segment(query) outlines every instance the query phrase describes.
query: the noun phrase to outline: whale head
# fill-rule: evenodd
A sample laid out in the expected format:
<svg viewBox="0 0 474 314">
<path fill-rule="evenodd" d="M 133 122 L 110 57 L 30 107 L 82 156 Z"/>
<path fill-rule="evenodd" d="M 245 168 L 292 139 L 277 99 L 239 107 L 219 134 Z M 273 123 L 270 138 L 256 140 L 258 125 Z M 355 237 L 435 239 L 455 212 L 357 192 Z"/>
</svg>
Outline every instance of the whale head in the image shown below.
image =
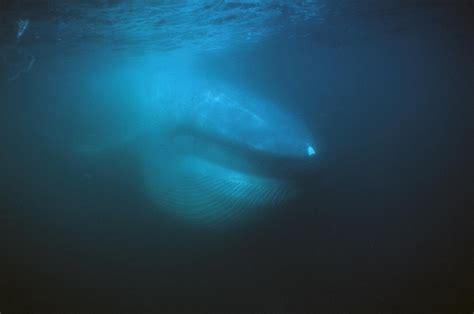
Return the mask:
<svg viewBox="0 0 474 314">
<path fill-rule="evenodd" d="M 228 87 L 216 86 L 210 88 L 196 87 L 187 88 L 159 98 L 156 106 L 160 108 L 159 129 L 155 143 L 146 155 L 144 169 L 147 188 L 154 201 L 160 209 L 178 217 L 194 223 L 210 225 L 223 225 L 254 216 L 264 209 L 274 207 L 297 196 L 300 191 L 302 179 L 313 174 L 317 158 L 316 147 L 311 135 L 302 122 L 277 105 L 237 89 Z"/>
</svg>

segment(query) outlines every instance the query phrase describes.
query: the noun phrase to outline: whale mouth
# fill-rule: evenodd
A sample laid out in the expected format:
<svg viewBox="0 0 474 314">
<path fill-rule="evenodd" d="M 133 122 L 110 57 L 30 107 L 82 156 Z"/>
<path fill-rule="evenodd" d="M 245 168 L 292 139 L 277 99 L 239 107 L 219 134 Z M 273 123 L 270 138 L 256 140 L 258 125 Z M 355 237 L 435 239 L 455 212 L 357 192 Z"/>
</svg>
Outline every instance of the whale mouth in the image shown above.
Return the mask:
<svg viewBox="0 0 474 314">
<path fill-rule="evenodd" d="M 252 175 L 285 180 L 295 180 L 307 177 L 312 176 L 316 168 L 317 160 L 313 149 L 308 155 L 303 155 L 297 156 L 280 154 L 259 149 L 245 143 L 229 139 L 220 135 L 188 127 L 188 128 L 176 128 L 170 135 L 173 141 L 175 149 L 182 154 L 192 155 L 215 164 L 224 166 L 239 172 L 246 173 Z"/>
<path fill-rule="evenodd" d="M 313 158 L 291 158 L 257 150 L 250 146 L 210 133 L 190 128 L 177 128 L 165 135 L 169 139 L 166 145 L 161 145 L 159 149 L 148 162 L 146 172 L 148 185 L 156 202 L 168 212 L 194 223 L 216 226 L 226 225 L 244 217 L 252 217 L 269 207 L 274 207 L 294 197 L 298 192 L 297 181 L 314 162 Z"/>
</svg>

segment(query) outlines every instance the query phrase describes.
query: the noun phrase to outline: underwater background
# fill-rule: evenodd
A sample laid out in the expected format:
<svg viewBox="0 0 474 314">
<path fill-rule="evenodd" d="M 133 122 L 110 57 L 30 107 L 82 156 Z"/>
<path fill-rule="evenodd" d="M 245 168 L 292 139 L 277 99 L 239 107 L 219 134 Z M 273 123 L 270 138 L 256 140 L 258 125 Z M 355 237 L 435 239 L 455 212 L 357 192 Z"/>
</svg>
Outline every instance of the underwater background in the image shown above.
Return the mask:
<svg viewBox="0 0 474 314">
<path fill-rule="evenodd" d="M 256 312 L 379 312 L 470 313 L 474 310 L 472 281 L 474 267 L 473 240 L 472 128 L 474 89 L 474 5 L 472 1 L 313 0 L 301 1 L 146 1 L 40 1 L 0 1 L 0 312 Z M 218 81 L 226 81 L 283 106 L 309 128 L 317 144 L 318 169 L 306 183 L 304 195 L 261 214 L 257 219 L 211 228 L 165 215 L 147 194 L 135 146 L 143 144 L 122 145 L 153 121 L 148 105 L 155 92 L 153 84 L 172 72 L 182 73 L 167 84 L 172 88 L 191 72 Z M 96 154 L 86 153 L 91 144 L 113 147 Z"/>
</svg>

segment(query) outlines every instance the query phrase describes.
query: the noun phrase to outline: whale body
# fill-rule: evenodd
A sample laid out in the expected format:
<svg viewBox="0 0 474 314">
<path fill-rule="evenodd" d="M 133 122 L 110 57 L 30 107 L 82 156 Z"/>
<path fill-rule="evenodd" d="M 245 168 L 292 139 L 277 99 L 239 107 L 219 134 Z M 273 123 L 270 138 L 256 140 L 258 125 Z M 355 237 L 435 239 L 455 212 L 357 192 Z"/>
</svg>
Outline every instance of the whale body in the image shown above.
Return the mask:
<svg viewBox="0 0 474 314">
<path fill-rule="evenodd" d="M 138 87 L 138 82 L 148 84 L 142 89 L 130 87 L 118 88 L 107 70 L 103 79 L 93 81 L 88 91 L 97 99 L 114 96 L 101 101 L 112 116 L 124 108 L 134 108 L 138 115 L 107 117 L 111 121 L 117 120 L 118 126 L 129 124 L 130 128 L 112 127 L 111 136 L 101 140 L 105 136 L 94 136 L 90 145 L 81 145 L 78 149 L 81 155 L 93 156 L 105 152 L 133 152 L 141 163 L 137 168 L 138 179 L 143 181 L 144 192 L 160 213 L 168 214 L 184 221 L 211 226 L 224 225 L 260 215 L 265 209 L 274 208 L 304 192 L 304 184 L 317 167 L 318 154 L 312 135 L 301 119 L 297 119 L 289 110 L 244 89 L 221 80 L 204 79 L 201 75 L 187 71 L 179 72 L 161 73 L 154 79 L 133 80 Z M 117 94 L 102 92 L 111 89 Z"/>
</svg>

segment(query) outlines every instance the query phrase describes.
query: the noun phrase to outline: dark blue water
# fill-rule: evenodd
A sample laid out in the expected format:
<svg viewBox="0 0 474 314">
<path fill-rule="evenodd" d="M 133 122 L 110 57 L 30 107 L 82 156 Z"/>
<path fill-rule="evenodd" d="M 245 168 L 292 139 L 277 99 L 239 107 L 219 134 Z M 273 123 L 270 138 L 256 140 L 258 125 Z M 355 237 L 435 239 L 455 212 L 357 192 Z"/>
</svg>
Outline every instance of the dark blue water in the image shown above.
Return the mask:
<svg viewBox="0 0 474 314">
<path fill-rule="evenodd" d="M 0 2 L 0 137 L 1 141 L 0 164 L 0 312 L 199 312 L 369 312 L 472 313 L 473 271 L 472 127 L 474 91 L 473 3 L 469 1 L 318 1 L 208 1 L 88 1 Z M 163 213 L 147 194 L 136 144 L 120 144 L 146 126 L 150 113 L 145 105 L 155 81 L 171 69 L 228 82 L 281 105 L 309 128 L 318 146 L 318 168 L 302 195 L 254 220 L 219 228 L 206 228 Z M 111 143 L 112 149 L 84 158 L 83 147 L 92 143 Z"/>
</svg>

